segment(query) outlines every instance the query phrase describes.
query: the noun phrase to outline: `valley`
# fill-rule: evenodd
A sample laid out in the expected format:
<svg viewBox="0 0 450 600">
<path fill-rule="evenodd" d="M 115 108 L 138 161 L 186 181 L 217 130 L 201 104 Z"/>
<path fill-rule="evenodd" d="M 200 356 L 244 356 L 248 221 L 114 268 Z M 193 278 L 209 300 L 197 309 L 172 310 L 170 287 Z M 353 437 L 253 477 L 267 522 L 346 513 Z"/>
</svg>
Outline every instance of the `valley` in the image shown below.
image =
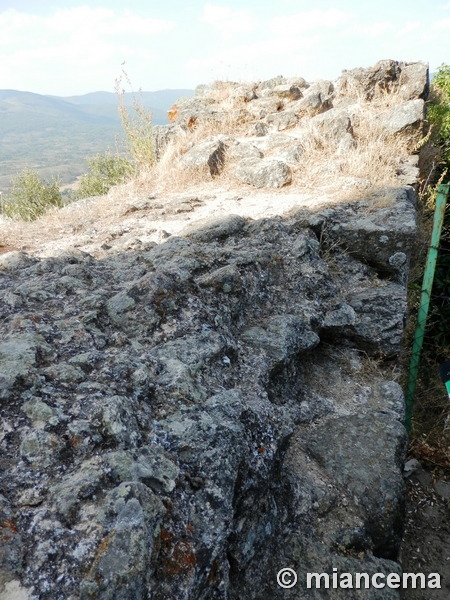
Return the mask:
<svg viewBox="0 0 450 600">
<path fill-rule="evenodd" d="M 72 184 L 88 169 L 87 158 L 107 151 L 124 150 L 121 142 L 123 135 L 118 110 L 118 99 L 116 94 L 108 92 L 95 92 L 83 95 L 64 98 L 11 90 L 0 90 L 0 192 L 7 193 L 11 190 L 11 178 L 25 168 L 37 170 L 41 178 L 51 181 L 52 177 L 60 177 L 62 187 Z M 135 94 L 136 99 L 152 112 L 154 125 L 167 123 L 167 111 L 180 96 L 193 96 L 193 90 L 176 89 L 140 93 Z M 126 93 L 124 97 L 126 106 L 132 107 L 133 93 Z"/>
</svg>

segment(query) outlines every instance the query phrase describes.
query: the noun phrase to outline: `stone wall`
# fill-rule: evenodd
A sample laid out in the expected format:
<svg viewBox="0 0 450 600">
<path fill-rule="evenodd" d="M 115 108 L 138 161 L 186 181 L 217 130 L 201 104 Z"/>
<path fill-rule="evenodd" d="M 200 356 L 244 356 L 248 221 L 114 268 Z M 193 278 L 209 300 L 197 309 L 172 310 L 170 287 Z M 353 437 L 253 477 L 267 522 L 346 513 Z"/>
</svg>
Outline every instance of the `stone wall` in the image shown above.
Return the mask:
<svg viewBox="0 0 450 600">
<path fill-rule="evenodd" d="M 3 544 L 0 550 L 0 598 L 87 600 L 168 600 L 324 598 L 399 598 L 398 590 L 306 590 L 306 572 L 401 572 L 396 560 L 402 534 L 405 494 L 401 472 L 406 448 L 403 392 L 395 380 L 407 309 L 406 296 L 409 257 L 416 237 L 416 193 L 401 177 L 414 184 L 416 172 L 400 173 L 398 186 L 388 190 L 390 203 L 374 203 L 365 198 L 312 213 L 299 206 L 286 215 L 256 220 L 233 214 L 195 222 L 160 244 L 152 242 L 98 256 L 73 248 L 46 257 L 14 251 L 0 256 L 1 321 L 0 374 L 2 470 L 0 504 Z M 308 114 L 331 132 L 346 129 L 339 141 L 351 137 L 351 118 L 334 111 L 354 96 L 372 98 L 395 89 L 405 102 L 382 118 L 391 135 L 405 134 L 405 145 L 412 144 L 421 130 L 428 80 L 426 65 L 383 61 L 371 69 L 344 72 L 340 80 L 309 85 L 302 79 L 275 78 L 251 88 L 235 86 L 257 110 L 288 96 L 290 105 L 261 117 L 259 132 Z M 179 106 L 177 126 L 188 125 L 208 103 L 208 87 L 200 87 L 195 99 Z M 254 177 L 265 158 L 246 147 L 238 168 Z M 282 567 L 294 568 L 300 578 L 296 588 L 284 590 L 277 585 L 276 574 Z M 217 168 L 222 165 L 220 141 L 202 153 Z"/>
</svg>

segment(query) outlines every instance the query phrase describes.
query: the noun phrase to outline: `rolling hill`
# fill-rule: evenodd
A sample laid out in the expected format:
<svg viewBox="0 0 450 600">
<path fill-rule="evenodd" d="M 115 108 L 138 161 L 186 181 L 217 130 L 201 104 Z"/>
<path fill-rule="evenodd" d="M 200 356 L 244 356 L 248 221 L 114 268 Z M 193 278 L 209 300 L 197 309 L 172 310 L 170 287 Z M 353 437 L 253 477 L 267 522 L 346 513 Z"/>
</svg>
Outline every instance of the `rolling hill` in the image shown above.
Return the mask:
<svg viewBox="0 0 450 600">
<path fill-rule="evenodd" d="M 0 191 L 7 192 L 11 189 L 11 177 L 26 167 L 37 170 L 44 179 L 59 175 L 63 184 L 71 183 L 87 170 L 86 157 L 105 152 L 108 148 L 114 150 L 122 135 L 121 126 L 117 108 L 118 100 L 114 93 L 100 91 L 78 96 L 65 97 L 49 96 L 14 90 L 0 90 Z M 193 90 L 180 89 L 149 92 L 135 95 L 138 101 L 142 101 L 145 107 L 153 112 L 153 124 L 164 124 L 168 122 L 166 112 L 179 97 L 193 95 Z M 125 105 L 132 106 L 133 95 L 129 92 L 125 97 Z"/>
</svg>

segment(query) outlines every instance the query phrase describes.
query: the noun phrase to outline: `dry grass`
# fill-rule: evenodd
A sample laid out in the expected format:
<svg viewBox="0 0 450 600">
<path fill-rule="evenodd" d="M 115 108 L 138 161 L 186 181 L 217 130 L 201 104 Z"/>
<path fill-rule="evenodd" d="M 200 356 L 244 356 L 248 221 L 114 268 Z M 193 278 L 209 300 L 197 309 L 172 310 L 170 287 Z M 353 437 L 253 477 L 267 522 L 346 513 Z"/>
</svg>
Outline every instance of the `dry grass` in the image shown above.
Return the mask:
<svg viewBox="0 0 450 600">
<path fill-rule="evenodd" d="M 404 101 L 400 95 L 394 93 L 382 95 L 372 102 L 361 101 L 352 108 L 354 112 L 354 135 L 357 145 L 342 152 L 335 141 L 324 135 L 319 134 L 309 119 L 302 119 L 296 128 L 282 132 L 292 137 L 294 142 L 300 142 L 303 148 L 303 154 L 298 166 L 293 167 L 293 177 L 291 189 L 311 189 L 333 187 L 338 179 L 352 178 L 358 188 L 358 180 L 368 192 L 396 185 L 398 168 L 402 160 L 408 157 L 405 141 L 401 136 L 387 136 L 374 119 L 375 115 Z M 259 121 L 246 110 L 246 103 L 239 97 L 233 96 L 233 85 L 218 81 L 217 87 L 208 94 L 219 102 L 225 118 L 200 121 L 192 131 L 181 132 L 167 147 L 151 179 L 151 184 L 156 190 L 180 191 L 190 184 L 194 185 L 210 180 L 210 174 L 205 170 L 187 171 L 180 163 L 180 159 L 192 146 L 209 137 L 216 136 L 225 136 L 244 139 L 251 125 Z M 217 181 L 217 185 L 233 185 L 230 167 L 225 169 Z M 276 155 L 280 147 L 267 152 L 267 156 Z M 348 197 L 347 189 L 343 189 L 343 198 Z"/>
<path fill-rule="evenodd" d="M 73 236 L 74 244 L 82 231 L 86 233 L 96 230 L 100 222 L 107 220 L 111 222 L 118 222 L 123 212 L 123 207 L 117 204 L 107 195 L 94 202 L 79 201 L 60 210 L 52 209 L 42 217 L 32 222 L 14 221 L 1 218 L 2 242 L 17 250 L 27 250 L 41 245 L 47 241 L 63 236 L 66 244 Z"/>
<path fill-rule="evenodd" d="M 389 208 L 393 206 L 398 196 L 395 188 L 384 188 L 372 194 L 369 199 L 370 201 L 370 205 L 368 211 L 369 213 L 378 211 L 385 208 Z"/>
<path fill-rule="evenodd" d="M 401 161 L 408 157 L 405 141 L 401 136 L 395 137 L 386 135 L 373 118 L 377 112 L 370 106 L 360 106 L 358 113 L 358 126 L 354 127 L 354 137 L 356 141 L 356 145 L 341 152 L 336 141 L 318 133 L 311 122 L 307 121 L 303 127 L 302 142 L 304 153 L 298 167 L 294 171 L 294 184 L 309 187 L 333 185 L 337 177 L 350 177 L 368 181 L 373 189 L 395 185 L 397 180 L 397 172 Z"/>
</svg>

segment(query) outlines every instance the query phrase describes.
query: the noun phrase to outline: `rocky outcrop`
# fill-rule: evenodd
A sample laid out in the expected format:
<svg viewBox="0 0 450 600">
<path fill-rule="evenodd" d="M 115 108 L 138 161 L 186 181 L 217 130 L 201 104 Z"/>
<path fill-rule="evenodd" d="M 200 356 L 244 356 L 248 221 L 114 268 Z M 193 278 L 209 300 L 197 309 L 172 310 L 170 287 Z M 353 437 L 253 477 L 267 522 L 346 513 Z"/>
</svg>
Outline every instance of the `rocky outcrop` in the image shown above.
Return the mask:
<svg viewBox="0 0 450 600">
<path fill-rule="evenodd" d="M 407 134 L 408 142 L 413 149 L 423 136 L 423 127 L 425 115 L 425 105 L 423 99 L 414 99 L 394 107 L 389 110 L 384 112 L 377 116 L 377 121 L 383 130 L 390 135 Z"/>
<path fill-rule="evenodd" d="M 18 581 L 41 597 L 113 598 L 144 597 L 150 589 L 154 598 L 259 597 L 262 588 L 275 599 L 282 596 L 274 575 L 286 563 L 300 570 L 324 570 L 330 564 L 348 568 L 392 570 L 401 535 L 403 492 L 400 470 L 406 439 L 401 420 L 402 395 L 399 386 L 376 378 L 367 383 L 357 375 L 364 362 L 357 350 L 394 356 L 399 353 L 406 305 L 406 287 L 392 281 L 376 279 L 371 266 L 360 255 L 336 248 L 332 268 L 321 256 L 316 227 L 351 240 L 351 227 L 358 228 L 362 248 L 378 252 L 372 224 L 383 219 L 383 209 L 363 219 L 364 203 L 309 217 L 309 228 L 302 212 L 287 219 L 247 221 L 235 215 L 192 225 L 179 236 L 151 249 L 117 254 L 100 262 L 80 251 L 34 262 L 23 255 L 3 255 L 0 282 L 4 293 L 21 299 L 20 309 L 12 302 L 1 307 L 5 334 L 0 356 L 3 408 L 3 495 L 14 534 L 2 564 L 4 581 Z M 352 363 L 344 380 L 336 362 L 339 355 Z M 406 254 L 415 232 L 398 230 Z M 406 202 L 405 191 L 397 191 L 397 203 Z M 395 225 L 376 234 L 391 234 Z"/>
<path fill-rule="evenodd" d="M 368 263 L 382 273 L 397 274 L 400 279 L 406 280 L 408 271 L 409 259 L 417 228 L 415 203 L 416 195 L 412 186 L 395 189 L 386 189 L 373 198 L 373 204 L 381 206 L 376 210 L 371 209 L 368 203 L 363 202 L 344 205 L 317 213 L 312 217 L 307 217 L 307 222 L 329 245 L 340 244 L 351 255 Z"/>
<path fill-rule="evenodd" d="M 26 599 L 117 600 L 278 599 L 319 597 L 319 592 L 306 589 L 307 572 L 400 572 L 397 556 L 402 534 L 405 493 L 401 472 L 406 446 L 403 393 L 383 361 L 395 361 L 400 352 L 406 312 L 408 262 L 416 233 L 415 189 L 399 185 L 377 197 L 365 197 L 312 213 L 299 206 L 289 214 L 254 220 L 234 213 L 191 222 L 176 235 L 165 234 L 165 241 L 103 246 L 98 256 L 74 248 L 46 258 L 15 251 L 0 256 L 0 397 L 2 410 L 0 511 L 3 546 L 0 550 L 0 596 L 14 592 Z M 195 145 L 183 157 L 213 171 L 231 160 L 251 185 L 273 186 L 274 205 L 291 173 L 287 162 L 272 157 L 293 150 L 292 161 L 302 160 L 300 142 L 281 132 L 241 141 L 223 137 Z M 309 87 L 305 82 L 278 77 L 254 87 L 233 86 L 247 104 L 260 101 L 320 102 L 315 126 L 329 132 L 336 144 L 352 132 L 351 112 L 336 111 L 328 121 L 322 108 L 334 98 L 336 87 L 328 82 Z M 284 567 L 294 568 L 300 581 L 292 593 L 279 587 L 275 576 Z M 393 69 L 376 69 L 363 77 L 401 81 L 402 62 Z M 193 103 L 185 105 L 185 128 L 200 103 L 212 90 L 201 87 Z M 384 588 L 382 598 L 399 599 L 398 589 Z M 196 204 L 199 198 L 183 197 L 178 209 Z M 348 598 L 347 590 L 336 589 L 332 598 Z M 304 96 L 294 101 L 293 86 Z"/>
<path fill-rule="evenodd" d="M 250 85 L 218 81 L 206 86 L 198 86 L 195 97 L 182 99 L 177 105 L 176 113 L 170 112 L 175 124 L 157 128 L 156 152 L 159 157 L 167 143 L 182 131 L 187 135 L 200 126 L 234 123 L 227 135 L 192 144 L 180 158 L 180 165 L 201 169 L 208 165 L 214 177 L 230 162 L 232 172 L 237 180 L 258 188 L 284 187 L 291 183 L 290 169 L 298 163 L 305 149 L 311 146 L 337 148 L 339 157 L 358 150 L 359 139 L 358 128 L 362 119 L 366 121 L 365 126 L 374 129 L 374 135 L 384 138 L 389 145 L 391 138 L 401 136 L 408 153 L 416 153 L 424 133 L 425 101 L 428 91 L 428 66 L 424 63 L 407 63 L 385 60 L 368 69 L 357 69 L 346 71 L 334 82 L 323 80 L 308 84 L 301 78 L 285 78 L 281 76 Z M 272 145 L 264 140 L 284 136 L 284 151 L 269 157 L 264 152 Z M 373 104 L 388 102 L 388 108 L 376 111 L 369 117 L 362 112 L 361 104 Z M 402 178 L 403 171 L 399 168 L 399 184 L 413 183 L 418 175 Z M 247 125 L 246 136 L 236 136 L 234 129 Z M 263 151 L 265 156 L 257 156 L 254 145 Z M 264 141 L 265 151 L 254 139 Z M 338 160 L 334 167 L 338 172 L 340 168 Z M 239 165 L 233 169 L 233 162 Z"/>
<path fill-rule="evenodd" d="M 337 97 L 352 95 L 356 97 L 361 94 L 370 101 L 386 93 L 398 92 L 407 101 L 416 98 L 426 99 L 429 91 L 428 65 L 423 62 L 408 63 L 389 60 L 382 60 L 372 67 L 365 69 L 359 68 L 348 71 L 343 71 L 342 75 L 337 81 L 335 88 Z"/>
</svg>

